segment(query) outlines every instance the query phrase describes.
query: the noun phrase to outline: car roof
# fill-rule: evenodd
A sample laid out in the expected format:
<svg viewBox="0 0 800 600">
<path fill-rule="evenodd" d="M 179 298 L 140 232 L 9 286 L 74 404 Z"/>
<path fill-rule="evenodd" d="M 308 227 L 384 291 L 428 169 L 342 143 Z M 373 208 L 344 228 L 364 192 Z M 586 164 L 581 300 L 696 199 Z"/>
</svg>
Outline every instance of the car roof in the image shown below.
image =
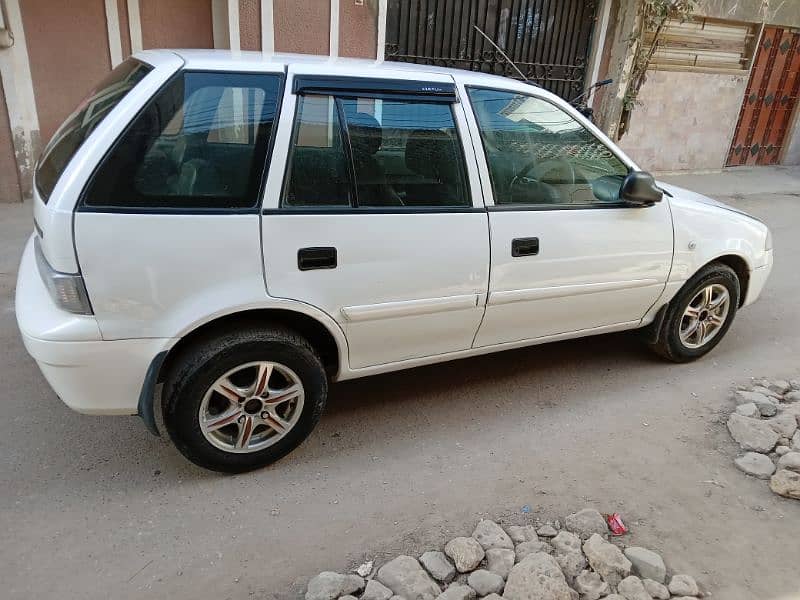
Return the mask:
<svg viewBox="0 0 800 600">
<path fill-rule="evenodd" d="M 187 69 L 235 70 L 240 69 L 273 71 L 295 65 L 302 67 L 304 72 L 313 71 L 318 65 L 320 74 L 327 74 L 333 68 L 338 76 L 352 70 L 353 75 L 368 75 L 379 77 L 382 71 L 403 72 L 417 78 L 423 78 L 427 75 L 444 75 L 454 78 L 462 79 L 467 76 L 473 83 L 477 82 L 487 86 L 506 86 L 512 80 L 508 77 L 459 69 L 412 63 L 356 58 L 335 57 L 303 54 L 281 53 L 271 53 L 255 51 L 247 51 L 191 49 L 171 49 L 167 50 L 145 50 L 134 55 L 150 63 L 158 62 L 159 56 L 178 55 L 184 62 Z"/>
</svg>

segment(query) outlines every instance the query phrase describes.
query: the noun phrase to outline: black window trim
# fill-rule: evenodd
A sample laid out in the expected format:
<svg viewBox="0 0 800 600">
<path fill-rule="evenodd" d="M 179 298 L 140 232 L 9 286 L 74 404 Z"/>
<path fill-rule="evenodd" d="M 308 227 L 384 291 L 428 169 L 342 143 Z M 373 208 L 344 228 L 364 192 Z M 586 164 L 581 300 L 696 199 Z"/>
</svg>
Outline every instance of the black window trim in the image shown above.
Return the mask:
<svg viewBox="0 0 800 600">
<path fill-rule="evenodd" d="M 431 206 L 363 207 L 358 204 L 355 169 L 346 118 L 340 99 L 377 98 L 376 96 L 366 96 L 356 91 L 352 93 L 347 90 L 333 90 L 324 92 L 308 92 L 309 95 L 334 98 L 345 155 L 350 186 L 350 198 L 349 205 L 327 206 L 287 206 L 284 202 L 287 194 L 291 172 L 291 163 L 295 148 L 293 144 L 297 126 L 300 107 L 300 101 L 296 102 L 279 200 L 277 208 L 265 208 L 261 210 L 261 215 L 290 214 L 421 214 L 486 212 L 487 208 L 483 202 L 481 207 L 474 207 L 466 150 L 474 151 L 464 145 L 464 139 L 459 129 L 454 106 L 455 102 L 448 102 L 451 114 L 462 161 L 461 174 L 469 203 L 457 206 Z M 378 99 L 425 102 L 424 97 L 393 93 L 383 93 Z"/>
<path fill-rule="evenodd" d="M 332 95 L 351 98 L 388 98 L 414 100 L 421 102 L 454 104 L 459 102 L 455 82 L 439 82 L 416 80 L 351 76 L 308 75 L 294 75 L 292 93 L 298 95 L 310 94 L 317 95 Z"/>
<path fill-rule="evenodd" d="M 237 70 L 199 69 L 186 69 L 181 67 L 160 86 L 130 120 L 114 140 L 94 167 L 80 193 L 74 212 L 113 214 L 213 215 L 234 214 L 259 214 L 262 203 L 276 138 L 276 134 L 282 107 L 287 74 L 286 66 L 282 72 Z M 263 165 L 260 172 L 260 179 L 253 207 L 215 208 L 189 207 L 136 207 L 90 206 L 85 204 L 86 195 L 92 185 L 97 174 L 106 161 L 142 114 L 150 107 L 166 88 L 183 76 L 190 73 L 224 75 L 240 75 L 277 77 L 279 84 L 276 93 L 276 107 Z"/>
<path fill-rule="evenodd" d="M 489 161 L 481 132 L 477 114 L 469 90 L 473 89 L 491 91 L 529 96 L 550 104 L 565 113 L 563 108 L 545 97 L 516 90 L 491 86 L 475 85 L 469 84 L 465 86 L 467 93 L 467 100 L 478 130 L 478 134 L 490 182 L 492 205 L 486 205 L 487 212 L 532 211 L 585 210 L 595 210 L 629 208 L 633 208 L 631 204 L 622 201 L 611 203 L 567 204 L 523 203 L 518 204 L 508 203 L 499 204 L 495 202 L 494 184 L 489 166 Z M 587 129 L 590 134 L 607 148 L 627 169 L 629 174 L 633 170 L 614 148 L 608 146 L 593 133 Z"/>
</svg>

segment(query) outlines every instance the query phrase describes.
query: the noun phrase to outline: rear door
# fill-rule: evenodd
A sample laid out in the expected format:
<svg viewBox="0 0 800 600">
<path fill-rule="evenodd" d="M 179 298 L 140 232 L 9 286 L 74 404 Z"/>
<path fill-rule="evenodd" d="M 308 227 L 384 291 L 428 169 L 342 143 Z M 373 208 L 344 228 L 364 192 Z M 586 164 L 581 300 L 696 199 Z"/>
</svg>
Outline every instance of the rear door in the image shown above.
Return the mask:
<svg viewBox="0 0 800 600">
<path fill-rule="evenodd" d="M 662 293 L 670 270 L 673 248 L 672 220 L 667 200 L 648 207 L 632 207 L 619 200 L 619 188 L 632 166 L 550 96 L 496 89 L 468 87 L 467 91 L 484 154 L 481 158 L 485 189 L 493 191 L 489 211 L 491 238 L 491 277 L 486 314 L 475 343 L 477 347 L 579 332 L 605 331 L 635 326 Z"/>
<path fill-rule="evenodd" d="M 276 142 L 276 153 L 288 151 L 285 169 L 272 168 L 267 184 L 262 221 L 264 262 L 269 295 L 302 301 L 324 310 L 342 326 L 348 340 L 350 367 L 359 368 L 469 349 L 483 314 L 489 266 L 488 227 L 477 178 L 474 154 L 464 152 L 462 139 L 467 138 L 465 117 L 451 78 L 439 75 L 425 81 L 406 81 L 403 74 L 372 79 L 341 76 L 319 77 L 297 69 L 290 70 Z"/>
</svg>

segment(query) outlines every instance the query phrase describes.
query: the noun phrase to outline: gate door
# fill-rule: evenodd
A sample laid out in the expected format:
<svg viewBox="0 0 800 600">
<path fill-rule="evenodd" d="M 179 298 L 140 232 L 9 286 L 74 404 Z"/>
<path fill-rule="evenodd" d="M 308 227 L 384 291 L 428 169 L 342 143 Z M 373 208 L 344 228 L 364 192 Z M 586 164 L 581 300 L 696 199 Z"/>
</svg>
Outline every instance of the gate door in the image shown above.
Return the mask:
<svg viewBox="0 0 800 600">
<path fill-rule="evenodd" d="M 800 34 L 784 28 L 765 27 L 757 52 L 726 165 L 730 166 L 749 165 L 772 165 L 778 162 L 793 110 L 796 104 L 800 90 Z"/>
<path fill-rule="evenodd" d="M 597 3 L 593 0 L 388 0 L 385 58 L 390 60 L 459 68 L 520 78 L 496 50 L 472 27 L 476 24 L 514 61 L 527 78 L 568 100 L 579 94 L 583 87 Z"/>
</svg>

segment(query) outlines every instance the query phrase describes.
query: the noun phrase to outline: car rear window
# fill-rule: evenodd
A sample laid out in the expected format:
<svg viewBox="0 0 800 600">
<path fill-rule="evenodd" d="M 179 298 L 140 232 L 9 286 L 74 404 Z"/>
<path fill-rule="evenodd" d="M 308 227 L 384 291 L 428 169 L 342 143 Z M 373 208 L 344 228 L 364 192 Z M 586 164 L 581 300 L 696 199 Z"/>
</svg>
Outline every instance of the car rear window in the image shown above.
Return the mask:
<svg viewBox="0 0 800 600">
<path fill-rule="evenodd" d="M 137 84 L 151 71 L 152 67 L 134 59 L 128 59 L 111 71 L 87 96 L 64 122 L 50 140 L 39 161 L 35 175 L 35 183 L 43 203 L 47 202 L 59 178 L 72 158 L 91 133 L 105 117 L 127 94 Z"/>
</svg>

